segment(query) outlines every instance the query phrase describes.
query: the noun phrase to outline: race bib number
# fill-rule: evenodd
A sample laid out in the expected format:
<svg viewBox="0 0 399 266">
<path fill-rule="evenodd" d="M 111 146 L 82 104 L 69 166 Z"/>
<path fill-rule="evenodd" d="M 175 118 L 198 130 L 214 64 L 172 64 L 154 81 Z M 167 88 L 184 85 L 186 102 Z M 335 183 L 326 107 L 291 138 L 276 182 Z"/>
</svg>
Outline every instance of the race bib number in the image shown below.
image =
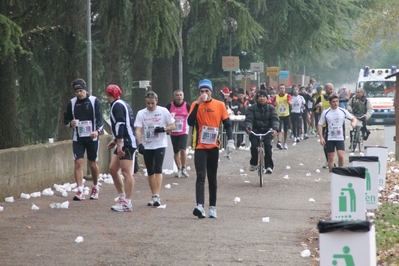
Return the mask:
<svg viewBox="0 0 399 266">
<path fill-rule="evenodd" d="M 329 133 L 330 136 L 329 140 L 343 140 L 343 132 L 342 127 L 338 126 L 331 126 L 333 127 L 329 127 L 329 131 L 330 135 Z"/>
<path fill-rule="evenodd" d="M 220 128 L 203 126 L 202 129 L 201 137 L 201 141 L 200 142 L 204 144 L 216 144 L 219 132 L 219 129 Z"/>
<path fill-rule="evenodd" d="M 175 129 L 171 132 L 176 132 L 178 133 L 183 132 L 183 126 L 184 118 L 182 117 L 175 117 Z"/>
<path fill-rule="evenodd" d="M 144 132 L 145 140 L 149 142 L 153 140 L 159 136 L 154 133 L 154 131 L 155 127 L 153 126 L 145 126 L 144 128 Z"/>
<path fill-rule="evenodd" d="M 77 128 L 78 128 L 78 133 L 80 137 L 90 137 L 90 135 L 92 132 L 92 121 L 79 121 Z"/>
<path fill-rule="evenodd" d="M 283 114 L 286 113 L 287 109 L 287 106 L 284 104 L 280 104 L 279 107 L 279 113 Z"/>
<path fill-rule="evenodd" d="M 299 108 L 300 107 L 300 103 L 298 102 L 294 102 L 293 105 L 295 108 Z"/>
</svg>

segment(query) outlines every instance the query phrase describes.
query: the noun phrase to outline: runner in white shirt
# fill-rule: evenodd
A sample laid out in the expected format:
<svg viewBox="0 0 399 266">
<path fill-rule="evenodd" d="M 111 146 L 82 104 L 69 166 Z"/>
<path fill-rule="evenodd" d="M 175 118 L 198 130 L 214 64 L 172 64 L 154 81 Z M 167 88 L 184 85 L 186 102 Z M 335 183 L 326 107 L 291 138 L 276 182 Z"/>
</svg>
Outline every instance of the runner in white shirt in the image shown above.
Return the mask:
<svg viewBox="0 0 399 266">
<path fill-rule="evenodd" d="M 321 115 L 318 124 L 317 128 L 320 140 L 321 145 L 326 148 L 328 157 L 328 165 L 330 173 L 334 164 L 334 155 L 335 149 L 337 150 L 338 160 L 338 164 L 341 168 L 344 164 L 344 155 L 345 147 L 344 143 L 345 139 L 345 126 L 344 128 L 345 119 L 351 120 L 351 125 L 353 129 L 356 125 L 356 118 L 351 115 L 347 110 L 339 107 L 339 97 L 333 93 L 329 98 L 331 108 L 325 109 Z M 326 123 L 326 132 L 324 137 L 323 135 L 323 124 Z"/>
<path fill-rule="evenodd" d="M 294 143 L 296 142 L 300 142 L 300 138 L 299 137 L 300 131 L 302 131 L 302 109 L 305 104 L 305 99 L 300 95 L 299 94 L 299 89 L 296 85 L 296 87 L 294 87 L 293 92 L 291 110 L 290 116 L 292 125 L 292 130 L 294 137 Z"/>
<path fill-rule="evenodd" d="M 158 98 L 157 94 L 151 91 L 145 94 L 145 100 L 147 107 L 139 111 L 134 124 L 136 135 L 139 145 L 139 153 L 143 154 L 144 159 L 147 170 L 149 185 L 153 196 L 146 206 L 160 206 L 160 194 L 163 176 L 162 173 L 162 169 L 165 153 L 165 149 L 167 146 L 167 137 L 166 132 L 172 131 L 175 127 L 175 120 L 169 111 L 165 107 L 157 106 Z"/>
</svg>

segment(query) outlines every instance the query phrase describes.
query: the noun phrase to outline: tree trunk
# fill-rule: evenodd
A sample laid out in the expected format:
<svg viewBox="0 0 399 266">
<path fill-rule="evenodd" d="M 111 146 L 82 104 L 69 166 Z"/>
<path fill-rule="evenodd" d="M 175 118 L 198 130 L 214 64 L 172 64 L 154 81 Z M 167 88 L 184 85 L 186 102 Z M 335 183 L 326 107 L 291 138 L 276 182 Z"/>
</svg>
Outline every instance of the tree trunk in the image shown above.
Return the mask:
<svg viewBox="0 0 399 266">
<path fill-rule="evenodd" d="M 0 83 L 2 87 L 0 110 L 0 114 L 2 114 L 2 119 L 0 119 L 0 149 L 3 149 L 15 147 L 19 147 L 23 146 L 23 142 L 22 138 L 20 122 L 18 116 L 17 98 L 16 77 L 14 61 L 14 58 L 10 57 L 1 57 L 5 60 L 0 63 Z"/>
<path fill-rule="evenodd" d="M 158 97 L 158 105 L 162 106 L 166 106 L 172 100 L 173 96 L 173 88 L 172 69 L 173 57 L 167 58 L 158 58 L 153 60 L 152 83 L 152 90 L 157 93 Z"/>
<path fill-rule="evenodd" d="M 70 59 L 65 64 L 65 72 L 59 74 L 63 76 L 64 83 L 63 81 L 64 86 L 59 87 L 59 92 L 61 95 L 58 112 L 58 119 L 55 137 L 56 141 L 66 140 L 71 138 L 71 131 L 67 128 L 66 128 L 63 120 L 67 105 L 69 101 L 73 96 L 73 90 L 71 87 L 71 83 L 77 78 L 84 78 L 86 57 L 78 54 L 81 52 L 77 47 L 77 39 L 79 38 L 86 39 L 86 19 L 82 19 L 86 17 L 86 1 L 75 0 L 64 1 L 65 6 L 64 7 L 66 11 L 64 25 L 65 28 L 69 28 L 69 33 L 65 38 L 65 47 Z"/>
<path fill-rule="evenodd" d="M 132 63 L 132 75 L 134 82 L 135 80 L 134 87 L 132 90 L 131 106 L 135 114 L 140 110 L 146 107 L 144 99 L 144 95 L 146 94 L 147 90 L 143 88 L 139 88 L 138 81 L 143 80 L 147 80 L 151 81 L 152 65 L 152 60 L 144 56 L 142 52 L 138 51 L 133 54 L 134 61 Z"/>
</svg>

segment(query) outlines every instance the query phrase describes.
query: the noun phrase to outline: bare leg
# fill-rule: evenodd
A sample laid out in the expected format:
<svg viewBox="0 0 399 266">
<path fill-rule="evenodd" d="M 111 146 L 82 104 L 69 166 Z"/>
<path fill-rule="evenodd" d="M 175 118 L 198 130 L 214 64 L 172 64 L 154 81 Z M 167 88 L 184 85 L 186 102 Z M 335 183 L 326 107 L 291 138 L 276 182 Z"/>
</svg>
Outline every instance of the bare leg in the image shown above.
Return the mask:
<svg viewBox="0 0 399 266">
<path fill-rule="evenodd" d="M 342 150 L 337 150 L 338 159 L 338 163 L 339 167 L 343 167 L 344 165 L 344 158 L 345 152 Z"/>
<path fill-rule="evenodd" d="M 331 173 L 334 163 L 334 152 L 329 153 L 331 152 L 327 153 L 328 157 L 328 164 L 329 170 Z"/>
<path fill-rule="evenodd" d="M 75 165 L 74 172 L 75 180 L 77 184 L 78 188 L 79 187 L 83 186 L 83 158 L 79 158 L 75 160 Z"/>
<path fill-rule="evenodd" d="M 99 168 L 96 161 L 90 161 L 89 159 L 88 163 L 89 163 L 90 170 L 91 168 L 91 173 L 93 181 L 93 185 L 98 185 Z"/>
<path fill-rule="evenodd" d="M 174 156 L 174 160 L 179 170 L 180 168 L 181 170 L 182 164 L 182 162 L 180 153 L 178 152 L 179 153 L 175 153 Z"/>
<path fill-rule="evenodd" d="M 128 199 L 132 199 L 132 197 L 135 181 L 132 173 L 133 167 L 134 159 L 132 160 L 120 160 L 120 162 L 119 162 L 122 172 L 123 177 L 124 175 L 125 183 L 125 198 Z"/>
<path fill-rule="evenodd" d="M 118 172 L 119 168 L 120 168 L 120 164 L 118 156 L 119 155 L 113 154 L 111 160 L 111 162 L 109 168 L 109 172 L 111 175 L 113 179 L 115 187 L 118 193 L 119 194 L 120 194 L 124 193 L 124 189 L 123 182 Z"/>
<path fill-rule="evenodd" d="M 180 149 L 180 154 L 181 166 L 187 167 L 186 166 L 187 154 L 185 149 L 181 150 Z"/>
</svg>

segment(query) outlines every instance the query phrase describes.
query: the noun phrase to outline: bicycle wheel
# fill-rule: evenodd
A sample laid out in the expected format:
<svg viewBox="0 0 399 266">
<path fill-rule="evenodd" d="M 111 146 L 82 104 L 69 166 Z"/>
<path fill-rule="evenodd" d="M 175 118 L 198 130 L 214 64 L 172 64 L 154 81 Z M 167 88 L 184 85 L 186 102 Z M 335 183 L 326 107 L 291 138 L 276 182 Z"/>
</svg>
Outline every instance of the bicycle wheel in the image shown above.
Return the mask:
<svg viewBox="0 0 399 266">
<path fill-rule="evenodd" d="M 357 137 L 357 130 L 356 128 L 351 131 L 352 136 L 351 141 L 351 151 L 354 152 L 355 152 L 357 144 L 356 135 Z"/>
<path fill-rule="evenodd" d="M 263 148 L 260 148 L 259 151 L 258 155 L 259 163 L 258 171 L 260 180 L 259 179 L 260 183 L 260 187 L 264 186 L 263 185 L 263 166 L 264 160 L 264 156 L 263 152 L 264 154 Z"/>
</svg>

